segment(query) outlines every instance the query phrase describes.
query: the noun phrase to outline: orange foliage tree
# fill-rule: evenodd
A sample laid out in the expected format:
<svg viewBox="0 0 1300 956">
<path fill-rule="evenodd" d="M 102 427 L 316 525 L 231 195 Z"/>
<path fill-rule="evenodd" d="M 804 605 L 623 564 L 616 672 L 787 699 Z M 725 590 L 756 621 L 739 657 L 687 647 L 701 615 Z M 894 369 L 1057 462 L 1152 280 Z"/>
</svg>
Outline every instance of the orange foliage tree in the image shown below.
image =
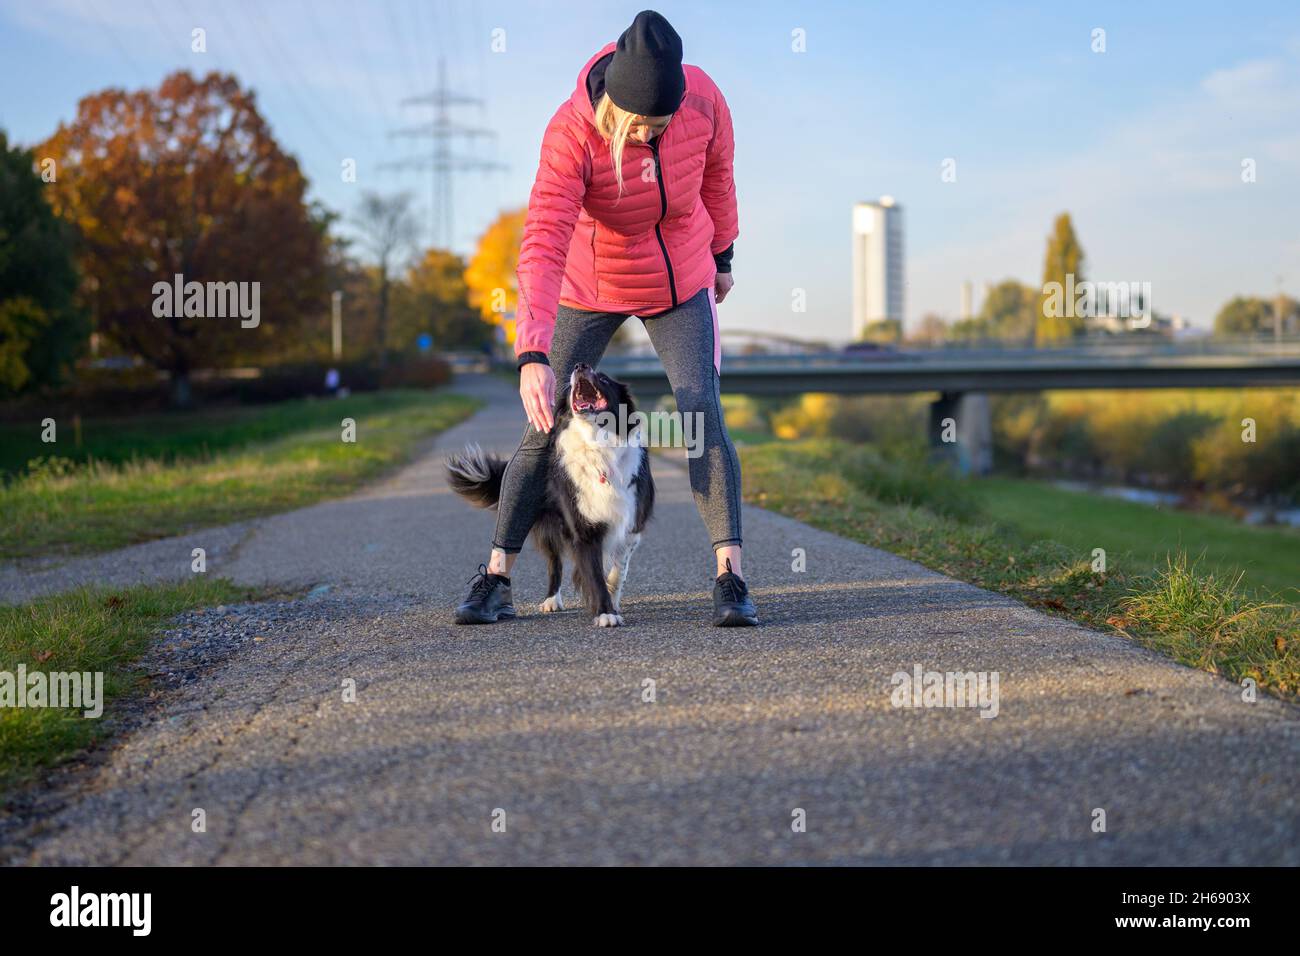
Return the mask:
<svg viewBox="0 0 1300 956">
<path fill-rule="evenodd" d="M 517 303 L 517 280 L 515 275 L 526 213 L 526 208 L 502 213 L 480 238 L 478 246 L 465 272 L 465 282 L 469 289 L 470 303 L 476 307 L 485 321 L 504 328 L 507 343 L 513 345 L 515 334 L 514 315 Z"/>
<path fill-rule="evenodd" d="M 211 73 L 200 80 L 184 70 L 166 77 L 157 90 L 105 90 L 82 99 L 75 118 L 34 151 L 56 161 L 58 174 L 46 193 L 55 209 L 81 232 L 81 264 L 98 331 L 171 375 L 177 402 L 188 400 L 190 370 L 242 361 L 260 361 L 297 334 L 307 316 L 324 308 L 326 218 L 305 202 L 307 183 L 295 159 L 280 149 L 257 108 L 254 95 L 229 75 Z M 258 282 L 260 313 L 255 327 L 233 317 L 186 314 L 177 302 L 170 317 L 156 315 L 156 282 L 173 283 L 177 274 L 187 283 L 249 283 L 245 295 L 251 300 L 251 283 Z"/>
</svg>

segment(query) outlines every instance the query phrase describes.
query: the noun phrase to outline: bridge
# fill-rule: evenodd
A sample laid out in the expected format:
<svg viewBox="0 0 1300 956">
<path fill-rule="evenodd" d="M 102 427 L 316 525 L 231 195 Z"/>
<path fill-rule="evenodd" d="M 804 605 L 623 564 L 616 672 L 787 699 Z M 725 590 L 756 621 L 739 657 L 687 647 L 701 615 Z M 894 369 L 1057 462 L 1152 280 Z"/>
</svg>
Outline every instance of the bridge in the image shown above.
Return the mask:
<svg viewBox="0 0 1300 956">
<path fill-rule="evenodd" d="M 847 394 L 939 392 L 931 407 L 931 442 L 952 457 L 963 471 L 982 473 L 991 468 L 991 432 L 987 393 L 1073 389 L 1300 387 L 1300 339 L 1283 341 L 1144 343 L 1128 341 L 1056 349 L 986 348 L 897 349 L 885 347 L 869 352 L 831 351 L 777 354 L 723 354 L 722 383 L 726 393 L 756 395 L 793 395 L 812 392 Z M 654 355 L 611 355 L 602 360 L 601 369 L 627 383 L 639 397 L 657 397 L 671 392 L 661 365 Z"/>
</svg>

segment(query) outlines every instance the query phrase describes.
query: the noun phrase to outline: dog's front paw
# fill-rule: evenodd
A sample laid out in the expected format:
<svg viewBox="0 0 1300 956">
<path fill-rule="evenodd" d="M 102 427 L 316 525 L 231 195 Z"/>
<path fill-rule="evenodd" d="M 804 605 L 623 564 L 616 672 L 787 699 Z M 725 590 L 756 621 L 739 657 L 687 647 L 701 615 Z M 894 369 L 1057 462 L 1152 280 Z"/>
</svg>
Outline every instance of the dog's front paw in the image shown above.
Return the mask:
<svg viewBox="0 0 1300 956">
<path fill-rule="evenodd" d="M 593 624 L 598 627 L 609 627 L 622 626 L 624 622 L 622 616 L 618 614 L 601 614 L 593 617 Z"/>
<path fill-rule="evenodd" d="M 561 595 L 558 593 L 547 598 L 539 605 L 540 613 L 550 613 L 562 610 L 564 607 Z"/>
</svg>

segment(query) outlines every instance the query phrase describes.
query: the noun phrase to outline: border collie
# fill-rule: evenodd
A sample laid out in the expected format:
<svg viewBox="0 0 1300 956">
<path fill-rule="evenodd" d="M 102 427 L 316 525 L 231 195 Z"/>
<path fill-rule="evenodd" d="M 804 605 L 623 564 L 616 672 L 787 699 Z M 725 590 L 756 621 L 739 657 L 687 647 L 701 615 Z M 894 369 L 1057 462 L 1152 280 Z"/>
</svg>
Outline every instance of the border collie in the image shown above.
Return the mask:
<svg viewBox="0 0 1300 956">
<path fill-rule="evenodd" d="M 551 452 L 545 500 L 530 535 L 548 562 L 549 575 L 548 596 L 539 607 L 543 614 L 562 610 L 563 559 L 566 554 L 574 565 L 573 581 L 598 627 L 622 626 L 621 597 L 631 557 L 652 514 L 655 492 L 643 430 L 627 386 L 581 363 L 557 394 L 553 428 L 549 436 Z M 481 508 L 496 508 L 507 460 L 486 454 L 474 444 L 445 462 L 451 489 Z"/>
</svg>

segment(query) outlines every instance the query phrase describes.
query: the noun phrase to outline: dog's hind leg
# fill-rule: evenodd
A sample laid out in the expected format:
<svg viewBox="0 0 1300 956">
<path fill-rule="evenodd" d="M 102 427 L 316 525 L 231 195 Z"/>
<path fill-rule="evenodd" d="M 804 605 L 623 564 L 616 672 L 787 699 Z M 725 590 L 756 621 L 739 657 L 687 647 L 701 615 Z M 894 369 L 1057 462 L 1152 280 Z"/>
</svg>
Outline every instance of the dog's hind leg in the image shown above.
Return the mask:
<svg viewBox="0 0 1300 956">
<path fill-rule="evenodd" d="M 621 614 L 621 596 L 624 584 L 627 576 L 632 555 L 640 543 L 641 534 L 631 534 L 625 540 L 621 548 L 614 556 L 614 560 L 606 578 L 607 587 L 611 594 L 611 599 L 616 612 Z"/>
</svg>

